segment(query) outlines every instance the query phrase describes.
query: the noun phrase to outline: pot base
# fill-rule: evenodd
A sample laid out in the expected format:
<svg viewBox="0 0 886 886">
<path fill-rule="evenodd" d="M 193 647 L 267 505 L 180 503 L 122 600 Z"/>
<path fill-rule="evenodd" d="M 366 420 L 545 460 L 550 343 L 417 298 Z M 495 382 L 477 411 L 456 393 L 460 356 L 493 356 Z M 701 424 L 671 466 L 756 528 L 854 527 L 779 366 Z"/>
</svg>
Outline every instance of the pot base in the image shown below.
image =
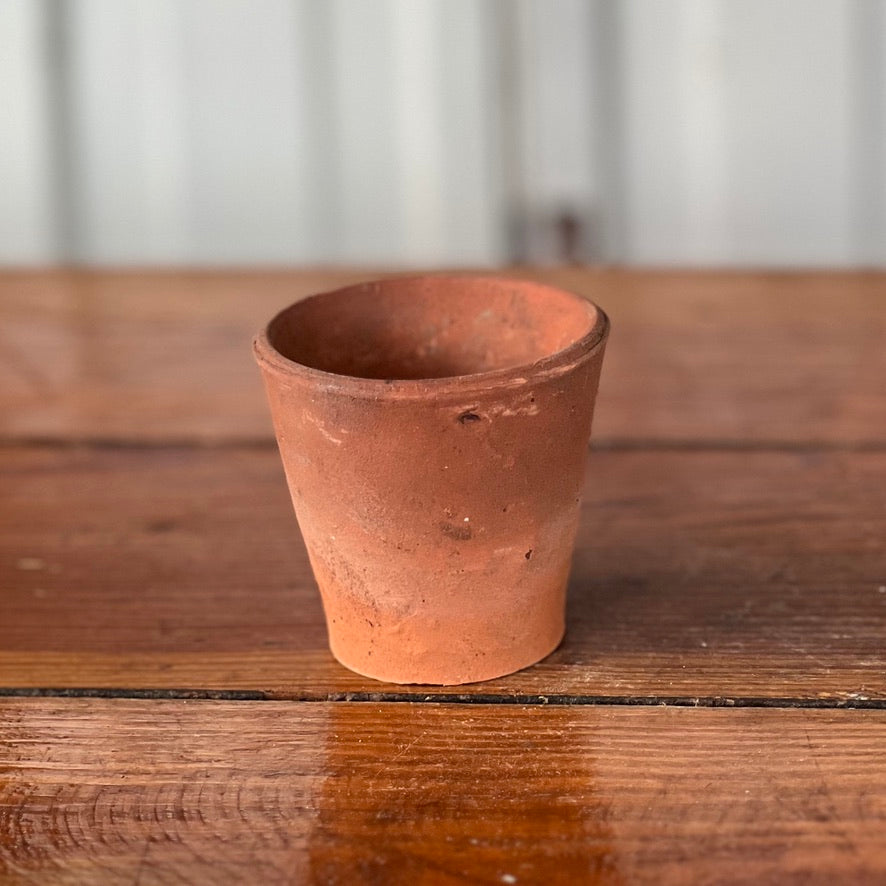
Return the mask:
<svg viewBox="0 0 886 886">
<path fill-rule="evenodd" d="M 453 686 L 486 681 L 506 676 L 536 664 L 555 651 L 560 645 L 565 635 L 565 626 L 561 626 L 555 637 L 536 638 L 540 641 L 530 648 L 524 647 L 518 650 L 508 649 L 506 655 L 500 652 L 491 658 L 482 652 L 478 653 L 472 661 L 442 661 L 438 659 L 426 662 L 409 661 L 398 663 L 382 659 L 375 660 L 365 655 L 350 656 L 337 649 L 334 641 L 330 638 L 330 648 L 335 659 L 346 668 L 362 676 L 383 682 L 401 685 L 420 685 Z"/>
</svg>

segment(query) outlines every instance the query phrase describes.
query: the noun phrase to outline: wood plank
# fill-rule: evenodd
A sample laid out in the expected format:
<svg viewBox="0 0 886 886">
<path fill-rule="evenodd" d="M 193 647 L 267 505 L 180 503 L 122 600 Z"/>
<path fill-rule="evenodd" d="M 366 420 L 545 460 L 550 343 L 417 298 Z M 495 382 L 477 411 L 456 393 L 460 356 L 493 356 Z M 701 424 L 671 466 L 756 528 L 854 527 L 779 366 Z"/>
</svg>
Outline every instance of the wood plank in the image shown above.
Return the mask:
<svg viewBox="0 0 886 886">
<path fill-rule="evenodd" d="M 886 275 L 857 273 L 769 274 L 564 269 L 513 273 L 547 280 L 585 293 L 605 307 L 614 322 L 596 417 L 596 439 L 602 444 L 618 441 L 749 441 L 761 444 L 817 442 L 866 445 L 886 443 L 886 309 Z M 0 273 L 0 436 L 10 439 L 245 440 L 270 437 L 270 424 L 249 346 L 251 336 L 279 307 L 305 294 L 380 275 L 376 272 L 84 272 Z"/>
<path fill-rule="evenodd" d="M 493 705 L 164 702 L 6 699 L 0 705 L 0 877 L 18 884 L 237 882 L 286 883 L 682 883 L 875 884 L 886 879 L 886 711 L 708 710 L 668 708 L 527 707 Z"/>
<path fill-rule="evenodd" d="M 285 304 L 314 291 L 362 279 L 360 274 L 311 273 L 55 272 L 0 273 L 0 435 L 10 438 L 161 440 L 176 438 L 201 440 L 271 438 L 272 433 L 257 368 L 253 365 L 250 342 L 259 325 Z"/>
<path fill-rule="evenodd" d="M 829 699 L 852 704 L 886 697 L 886 452 L 593 452 L 571 588 L 566 642 L 542 664 L 515 675 L 458 691 L 509 695 L 656 696 Z M 252 690 L 290 698 L 321 698 L 339 693 L 401 690 L 354 675 L 335 663 L 327 650 L 321 610 L 275 451 L 269 449 L 73 449 L 9 447 L 0 451 L 0 686 L 160 688 Z M 437 691 L 413 686 L 402 691 L 424 694 Z"/>
</svg>

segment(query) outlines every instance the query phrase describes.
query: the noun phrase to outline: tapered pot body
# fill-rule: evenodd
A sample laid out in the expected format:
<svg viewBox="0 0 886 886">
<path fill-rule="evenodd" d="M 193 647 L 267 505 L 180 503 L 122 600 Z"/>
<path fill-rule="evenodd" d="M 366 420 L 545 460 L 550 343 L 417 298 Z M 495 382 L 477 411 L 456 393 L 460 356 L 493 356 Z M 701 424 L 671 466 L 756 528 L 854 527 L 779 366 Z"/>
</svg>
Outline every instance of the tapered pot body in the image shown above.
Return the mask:
<svg viewBox="0 0 886 886">
<path fill-rule="evenodd" d="M 533 664 L 554 650 L 564 635 L 565 596 L 578 519 L 593 412 L 608 327 L 604 313 L 581 297 L 539 284 L 495 277 L 429 276 L 386 280 L 314 296 L 283 310 L 255 340 L 291 497 L 323 602 L 332 652 L 341 663 L 362 674 L 393 683 L 457 684 L 494 678 Z"/>
</svg>

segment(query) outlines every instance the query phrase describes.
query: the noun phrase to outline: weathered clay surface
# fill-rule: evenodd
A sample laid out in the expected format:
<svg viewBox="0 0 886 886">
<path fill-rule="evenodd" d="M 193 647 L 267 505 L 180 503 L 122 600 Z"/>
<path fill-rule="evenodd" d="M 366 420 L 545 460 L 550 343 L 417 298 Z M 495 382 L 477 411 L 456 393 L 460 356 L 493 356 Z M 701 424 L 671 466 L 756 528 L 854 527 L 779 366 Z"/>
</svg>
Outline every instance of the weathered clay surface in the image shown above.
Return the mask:
<svg viewBox="0 0 886 886">
<path fill-rule="evenodd" d="M 292 498 L 324 604 L 333 654 L 349 668 L 380 680 L 402 683 L 456 684 L 494 678 L 533 664 L 556 648 L 564 634 L 564 605 L 593 409 L 608 328 L 605 315 L 581 297 L 539 284 L 492 277 L 431 276 L 385 280 L 315 296 L 283 310 L 255 340 Z"/>
</svg>

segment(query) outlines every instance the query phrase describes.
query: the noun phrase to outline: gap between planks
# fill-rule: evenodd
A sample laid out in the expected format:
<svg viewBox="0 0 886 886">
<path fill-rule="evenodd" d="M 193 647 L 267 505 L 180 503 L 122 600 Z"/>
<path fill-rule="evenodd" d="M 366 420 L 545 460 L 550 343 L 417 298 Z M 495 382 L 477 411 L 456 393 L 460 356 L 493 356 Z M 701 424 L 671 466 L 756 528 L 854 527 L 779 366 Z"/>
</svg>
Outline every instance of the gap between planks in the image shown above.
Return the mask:
<svg viewBox="0 0 886 886">
<path fill-rule="evenodd" d="M 886 710 L 886 699 L 861 697 L 791 698 L 752 696 L 630 696 L 551 694 L 513 694 L 444 692 L 428 693 L 402 691 L 309 693 L 293 694 L 246 690 L 109 688 L 0 687 L 0 698 L 93 698 L 97 699 L 243 701 L 349 703 L 403 703 L 476 705 L 569 706 L 738 708 Z"/>
</svg>

